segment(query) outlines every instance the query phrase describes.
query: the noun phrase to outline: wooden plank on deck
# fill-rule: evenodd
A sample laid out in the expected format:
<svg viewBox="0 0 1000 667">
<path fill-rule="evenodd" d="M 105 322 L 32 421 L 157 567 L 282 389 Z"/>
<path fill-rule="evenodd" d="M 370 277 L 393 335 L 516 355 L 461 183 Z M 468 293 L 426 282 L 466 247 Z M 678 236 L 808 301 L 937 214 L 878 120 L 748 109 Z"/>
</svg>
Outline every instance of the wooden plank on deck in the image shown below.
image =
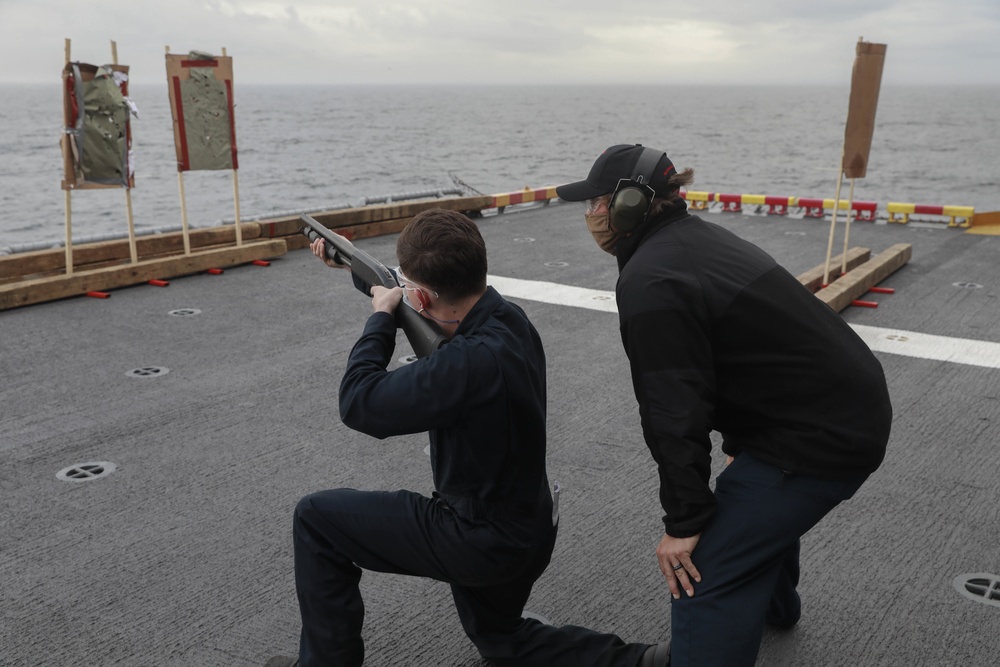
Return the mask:
<svg viewBox="0 0 1000 667">
<path fill-rule="evenodd" d="M 16 254 L 0 257 L 0 282 L 30 276 L 65 271 L 65 249 L 58 248 Z M 86 270 L 88 266 L 130 259 L 129 243 L 127 239 L 73 245 L 73 258 L 74 270 Z M 139 236 L 136 240 L 139 259 L 146 259 L 169 254 L 184 254 L 183 236 L 181 232 Z M 192 250 L 235 243 L 235 227 L 230 225 L 189 231 Z M 244 223 L 240 229 L 244 241 L 260 238 L 260 226 L 255 223 Z"/>
<path fill-rule="evenodd" d="M 190 255 L 172 256 L 113 266 L 72 274 L 33 279 L 10 284 L 0 285 L 0 310 L 3 310 L 85 294 L 92 291 L 102 291 L 144 283 L 154 279 L 166 279 L 200 272 L 212 268 L 224 268 L 248 263 L 255 260 L 283 256 L 286 252 L 286 244 L 283 239 L 245 243 L 239 247 L 230 246 L 194 252 Z"/>
<path fill-rule="evenodd" d="M 801 283 L 814 293 L 821 289 L 826 267 L 823 263 L 801 274 L 797 278 Z M 870 249 L 861 247 L 849 248 L 847 255 L 847 272 L 852 270 L 870 259 Z M 843 264 L 843 253 L 831 259 L 829 279 L 834 280 L 841 275 L 840 271 Z"/>
<path fill-rule="evenodd" d="M 838 279 L 825 288 L 818 291 L 815 295 L 836 311 L 839 312 L 908 262 L 912 256 L 912 244 L 896 244 Z"/>
</svg>

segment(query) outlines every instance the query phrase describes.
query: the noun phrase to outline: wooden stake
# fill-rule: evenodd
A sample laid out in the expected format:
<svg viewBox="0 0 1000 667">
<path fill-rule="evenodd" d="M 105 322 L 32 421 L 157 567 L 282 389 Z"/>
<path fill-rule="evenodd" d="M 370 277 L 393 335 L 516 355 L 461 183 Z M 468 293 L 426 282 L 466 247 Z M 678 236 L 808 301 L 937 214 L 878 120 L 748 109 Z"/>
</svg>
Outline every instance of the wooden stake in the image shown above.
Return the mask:
<svg viewBox="0 0 1000 667">
<path fill-rule="evenodd" d="M 186 205 L 186 197 L 184 184 L 183 171 L 178 169 L 178 183 L 182 222 L 182 234 L 184 251 L 184 255 L 190 256 L 191 252 L 191 246 L 188 217 Z M 169 57 L 170 51 L 170 46 L 165 44 L 165 55 Z"/>
<path fill-rule="evenodd" d="M 72 275 L 73 271 L 72 225 L 71 220 L 71 190 L 67 189 L 64 191 L 65 211 L 65 257 L 66 271 L 67 275 Z M 64 51 L 66 63 L 71 62 L 71 40 L 65 37 L 64 46 Z M 62 139 L 64 155 L 69 155 L 65 151 L 72 150 L 68 144 L 69 138 L 64 132 Z"/>
<path fill-rule="evenodd" d="M 238 169 L 232 169 L 233 179 L 234 196 L 235 208 L 236 241 L 237 247 L 242 245 L 241 221 L 239 195 L 238 176 Z"/>
<path fill-rule="evenodd" d="M 131 175 L 129 172 L 129 166 L 126 157 L 126 163 L 123 165 L 125 170 L 125 185 L 126 205 L 128 232 L 131 260 L 133 264 L 137 263 L 138 259 L 135 234 L 131 193 Z M 119 65 L 118 61 L 117 46 L 115 41 L 111 39 L 112 64 Z"/>
<path fill-rule="evenodd" d="M 235 212 L 236 238 L 237 246 L 242 246 L 241 218 L 239 196 L 238 175 L 237 170 L 233 168 L 233 180 L 234 194 Z M 221 52 L 223 57 L 227 57 L 227 51 L 226 47 L 222 47 Z"/>
<path fill-rule="evenodd" d="M 132 263 L 136 264 L 138 260 L 136 240 L 134 226 L 132 200 L 130 187 L 126 186 L 125 190 L 129 240 L 130 254 Z"/>
<path fill-rule="evenodd" d="M 843 176 L 843 155 L 838 175 L 834 208 L 831 224 L 827 251 L 826 255 L 823 285 L 828 285 L 829 281 L 830 267 L 833 243 L 835 234 L 835 228 L 838 217 L 839 205 Z"/>
<path fill-rule="evenodd" d="M 182 223 L 182 231 L 185 255 L 190 255 L 190 240 L 188 218 L 186 206 L 186 199 L 184 186 L 183 171 L 178 170 L 178 180 L 181 209 Z"/>
<path fill-rule="evenodd" d="M 841 275 L 847 273 L 846 264 L 846 256 L 848 248 L 850 228 L 853 217 L 854 189 L 856 180 L 855 177 L 850 179 L 849 202 L 845 230 L 844 253 L 844 263 L 841 269 Z"/>
<path fill-rule="evenodd" d="M 67 189 L 65 192 L 65 253 L 66 275 L 72 275 L 73 271 L 73 257 L 72 236 L 71 213 L 71 190 Z"/>
</svg>

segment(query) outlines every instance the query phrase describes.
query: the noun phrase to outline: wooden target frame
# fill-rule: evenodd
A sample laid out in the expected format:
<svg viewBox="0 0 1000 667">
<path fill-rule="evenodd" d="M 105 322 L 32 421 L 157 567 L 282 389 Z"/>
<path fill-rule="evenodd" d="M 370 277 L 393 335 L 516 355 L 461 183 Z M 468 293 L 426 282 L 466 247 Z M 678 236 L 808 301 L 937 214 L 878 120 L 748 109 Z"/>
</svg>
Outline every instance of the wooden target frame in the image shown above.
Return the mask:
<svg viewBox="0 0 1000 667">
<path fill-rule="evenodd" d="M 132 146 L 131 111 L 126 104 L 124 122 L 124 146 L 120 168 L 123 175 L 121 181 L 112 183 L 86 179 L 84 173 L 85 154 L 82 146 L 81 131 L 88 122 L 83 110 L 84 101 L 79 99 L 83 84 L 93 82 L 102 68 L 123 75 L 115 82 L 124 99 L 128 99 L 128 84 L 129 66 L 119 65 L 116 41 L 111 41 L 112 64 L 101 67 L 71 61 L 71 39 L 65 39 L 65 64 L 62 74 L 64 131 L 61 140 L 64 175 L 61 186 L 65 194 L 65 268 L 68 275 L 73 273 L 72 218 L 72 191 L 90 189 L 113 189 L 120 188 L 125 189 L 129 244 L 132 264 L 138 263 L 131 194 L 131 190 L 136 184 L 131 162 Z M 77 135 L 76 142 L 70 135 Z"/>
<path fill-rule="evenodd" d="M 168 45 L 165 50 L 167 80 L 173 125 L 185 252 L 190 255 L 189 226 L 185 194 L 184 171 L 228 169 L 232 170 L 235 216 L 236 244 L 242 246 L 242 240 L 238 177 L 238 155 L 235 124 L 233 84 L 233 63 L 223 47 L 221 57 L 198 53 L 186 54 L 172 54 Z M 228 118 L 228 135 L 225 139 L 229 161 L 225 164 L 205 160 L 199 157 L 200 153 L 193 148 L 196 141 L 199 146 L 210 146 L 216 137 L 199 135 L 194 127 L 193 117 L 201 112 Z M 225 99 L 223 105 L 206 97 L 185 101 L 184 86 L 195 73 L 225 88 Z"/>
<path fill-rule="evenodd" d="M 844 247 L 845 262 L 841 268 L 842 274 L 847 272 L 846 261 L 853 210 L 855 179 L 865 177 L 874 129 L 876 112 L 887 45 L 866 42 L 860 37 L 856 47 L 856 56 L 852 71 L 851 92 L 842 153 L 840 162 L 825 265 L 823 284 L 829 284 L 830 265 L 844 174 L 850 179 L 849 203 L 847 208 Z"/>
</svg>

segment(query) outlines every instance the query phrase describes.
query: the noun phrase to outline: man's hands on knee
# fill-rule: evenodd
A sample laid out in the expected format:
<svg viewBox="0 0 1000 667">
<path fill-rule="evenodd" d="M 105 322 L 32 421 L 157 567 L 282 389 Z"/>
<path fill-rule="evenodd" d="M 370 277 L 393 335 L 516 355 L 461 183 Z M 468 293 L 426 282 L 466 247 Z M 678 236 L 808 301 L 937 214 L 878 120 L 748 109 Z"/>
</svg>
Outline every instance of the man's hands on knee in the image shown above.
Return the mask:
<svg viewBox="0 0 1000 667">
<path fill-rule="evenodd" d="M 691 556 L 700 538 L 700 534 L 691 537 L 677 538 L 667 534 L 661 540 L 656 550 L 657 557 L 661 571 L 666 579 L 673 598 L 679 600 L 682 588 L 689 598 L 694 596 L 693 582 L 701 583 L 700 574 L 692 561 Z"/>
</svg>

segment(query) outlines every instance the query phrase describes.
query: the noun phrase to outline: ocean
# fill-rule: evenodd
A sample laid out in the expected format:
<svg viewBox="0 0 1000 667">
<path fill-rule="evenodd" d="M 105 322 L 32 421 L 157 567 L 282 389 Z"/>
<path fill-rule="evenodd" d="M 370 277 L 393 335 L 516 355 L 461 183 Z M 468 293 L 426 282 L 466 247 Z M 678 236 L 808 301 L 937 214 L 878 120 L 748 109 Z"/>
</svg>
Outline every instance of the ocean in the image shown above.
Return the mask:
<svg viewBox="0 0 1000 667">
<path fill-rule="evenodd" d="M 751 86 L 284 86 L 238 85 L 234 94 L 239 166 L 238 183 L 241 214 L 245 219 L 273 212 L 343 206 L 365 198 L 462 186 L 470 192 L 496 194 L 563 183 L 584 177 L 596 156 L 608 145 L 638 142 L 665 150 L 679 168 L 695 169 L 694 191 L 833 198 L 850 92 L 846 86 L 755 87 Z M 882 88 L 867 176 L 856 181 L 855 200 L 970 206 L 980 211 L 1000 210 L 1000 86 L 886 87 Z M 62 129 L 61 85 L 58 76 L 47 85 L 0 85 L 0 247 L 56 241 L 64 237 L 65 207 L 59 139 Z M 136 230 L 180 226 L 181 214 L 169 103 L 165 84 L 132 85 L 131 95 L 140 112 L 132 124 L 137 186 L 131 192 Z M 74 191 L 71 201 L 73 238 L 127 232 L 126 197 L 123 189 Z M 235 215 L 232 172 L 185 172 L 184 181 L 189 220 L 193 227 L 214 225 Z"/>
</svg>

